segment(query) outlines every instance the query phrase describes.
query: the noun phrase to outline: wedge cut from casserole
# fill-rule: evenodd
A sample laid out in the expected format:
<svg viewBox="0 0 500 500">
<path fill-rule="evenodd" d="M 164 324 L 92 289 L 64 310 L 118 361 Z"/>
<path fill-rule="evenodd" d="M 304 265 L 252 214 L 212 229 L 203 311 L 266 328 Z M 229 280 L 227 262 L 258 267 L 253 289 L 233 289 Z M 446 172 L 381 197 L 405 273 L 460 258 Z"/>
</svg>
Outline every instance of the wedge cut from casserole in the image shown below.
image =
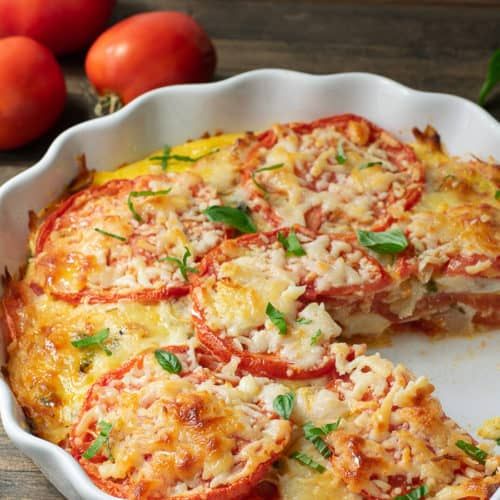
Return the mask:
<svg viewBox="0 0 500 500">
<path fill-rule="evenodd" d="M 51 213 L 39 229 L 36 242 L 36 257 L 27 278 L 34 286 L 59 298 L 73 303 L 84 302 L 112 302 L 123 299 L 151 302 L 186 294 L 188 274 L 196 271 L 194 261 L 226 238 L 226 230 L 222 225 L 209 221 L 201 212 L 209 206 L 218 205 L 220 201 L 214 189 L 204 183 L 200 177 L 191 173 L 167 173 L 163 175 L 142 176 L 131 180 L 113 180 L 101 186 L 89 188 L 70 197 Z"/>
<path fill-rule="evenodd" d="M 360 305 L 377 291 L 387 287 L 391 280 L 378 263 L 353 243 L 349 236 L 317 235 L 299 227 L 245 236 L 225 242 L 206 256 L 201 265 L 192 294 L 196 334 L 202 343 L 226 363 L 234 356 L 240 358 L 240 368 L 254 374 L 282 378 L 302 379 L 320 376 L 335 368 L 330 352 L 332 342 L 342 331 L 325 309 L 323 300 L 340 305 Z"/>
<path fill-rule="evenodd" d="M 412 150 L 385 131 L 363 118 L 351 114 L 330 117 L 307 123 L 294 123 L 277 125 L 260 135 L 259 140 L 249 158 L 242 186 L 247 195 L 250 208 L 263 222 L 273 227 L 289 226 L 298 224 L 320 232 L 347 232 L 354 228 L 371 229 L 384 229 L 392 220 L 397 220 L 419 200 L 424 184 L 423 168 Z"/>
<path fill-rule="evenodd" d="M 490 204 L 476 204 L 468 203 L 416 211 L 407 215 L 406 220 L 402 222 L 409 245 L 393 265 L 387 264 L 394 280 L 391 290 L 376 297 L 372 310 L 393 324 L 410 323 L 430 331 L 445 331 L 457 333 L 468 333 L 474 330 L 474 325 L 500 326 L 500 212 Z"/>
<path fill-rule="evenodd" d="M 117 370 L 106 375 L 91 388 L 79 417 L 73 428 L 70 441 L 71 451 L 97 485 L 112 495 L 127 498 L 170 499 L 203 499 L 238 498 L 247 493 L 265 474 L 272 463 L 288 444 L 291 431 L 291 424 L 267 411 L 257 397 L 241 389 L 237 383 L 231 383 L 198 366 L 193 351 L 181 346 L 161 348 L 134 358 Z"/>
<path fill-rule="evenodd" d="M 363 346 L 338 343 L 332 348 L 336 361 L 337 377 L 326 385 L 316 384 L 304 385 L 295 389 L 295 404 L 291 419 L 301 432 L 294 432 L 294 438 L 270 479 L 278 483 L 282 497 L 303 500 L 311 497 L 313 491 L 318 499 L 340 498 L 344 499 L 393 499 L 400 495 L 404 495 L 419 487 L 424 487 L 427 493 L 423 498 L 453 499 L 466 498 L 487 500 L 500 485 L 500 458 L 487 449 L 481 450 L 470 436 L 445 415 L 437 399 L 432 394 L 435 387 L 424 377 L 416 377 L 402 365 L 396 365 L 378 355 L 366 355 Z M 303 453 L 319 466 L 313 467 L 297 460 L 293 453 Z M 463 449 L 463 442 L 468 445 L 469 455 Z"/>
</svg>

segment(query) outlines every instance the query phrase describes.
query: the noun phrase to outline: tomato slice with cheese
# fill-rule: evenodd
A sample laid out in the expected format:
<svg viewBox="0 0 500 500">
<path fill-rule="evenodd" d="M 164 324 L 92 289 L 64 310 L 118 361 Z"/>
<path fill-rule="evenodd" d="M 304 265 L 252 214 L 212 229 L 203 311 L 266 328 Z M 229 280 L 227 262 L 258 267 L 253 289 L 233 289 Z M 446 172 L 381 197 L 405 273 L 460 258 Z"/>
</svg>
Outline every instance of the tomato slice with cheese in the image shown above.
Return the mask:
<svg viewBox="0 0 500 500">
<path fill-rule="evenodd" d="M 262 134 L 247 163 L 243 184 L 251 208 L 262 223 L 272 227 L 288 226 L 298 224 L 320 232 L 344 232 L 357 228 L 382 230 L 393 221 L 397 220 L 420 200 L 424 182 L 424 170 L 411 148 L 405 145 L 388 133 L 365 119 L 355 115 L 347 114 L 322 119 L 309 123 L 294 123 L 276 126 Z"/>
<path fill-rule="evenodd" d="M 228 240 L 207 255 L 201 265 L 201 271 L 192 294 L 196 332 L 200 341 L 226 363 L 234 356 L 240 358 L 240 369 L 255 374 L 281 378 L 302 379 L 323 375 L 333 370 L 334 363 L 329 351 L 333 341 L 340 333 L 340 328 L 325 309 L 324 301 L 364 300 L 366 294 L 385 288 L 391 281 L 379 264 L 356 246 L 349 236 L 315 235 L 309 231 L 297 228 L 243 236 L 234 240 Z M 295 238 L 300 249 L 299 255 L 287 254 L 283 241 Z"/>
<path fill-rule="evenodd" d="M 48 291 L 58 298 L 71 302 L 113 302 L 120 299 L 153 302 L 173 296 L 185 295 L 188 291 L 188 275 L 196 272 L 195 262 L 209 250 L 225 239 L 227 232 L 223 225 L 211 222 L 202 212 L 208 206 L 221 204 L 215 189 L 205 184 L 200 177 L 191 172 L 143 176 L 130 180 L 124 179 L 111 181 L 101 186 L 94 186 L 70 197 L 48 216 L 38 233 L 33 271 L 28 277 L 34 286 Z M 185 263 L 184 275 L 181 263 Z"/>
<path fill-rule="evenodd" d="M 193 351 L 183 346 L 174 346 L 146 353 L 131 360 L 120 368 L 107 374 L 90 389 L 79 417 L 72 430 L 70 441 L 71 452 L 96 484 L 106 492 L 119 497 L 153 499 L 188 499 L 205 500 L 225 498 L 232 499 L 244 496 L 261 480 L 275 459 L 284 450 L 290 438 L 291 424 L 265 409 L 264 403 L 244 390 L 237 382 L 230 383 L 198 365 Z M 173 374 L 160 365 L 157 356 L 158 352 L 174 357 L 180 365 Z"/>
<path fill-rule="evenodd" d="M 462 204 L 439 211 L 418 211 L 411 215 L 407 230 L 408 236 L 417 254 L 414 258 L 417 273 L 421 276 L 434 274 L 452 276 L 462 276 L 492 278 L 500 278 L 500 212 L 489 204 Z"/>
</svg>

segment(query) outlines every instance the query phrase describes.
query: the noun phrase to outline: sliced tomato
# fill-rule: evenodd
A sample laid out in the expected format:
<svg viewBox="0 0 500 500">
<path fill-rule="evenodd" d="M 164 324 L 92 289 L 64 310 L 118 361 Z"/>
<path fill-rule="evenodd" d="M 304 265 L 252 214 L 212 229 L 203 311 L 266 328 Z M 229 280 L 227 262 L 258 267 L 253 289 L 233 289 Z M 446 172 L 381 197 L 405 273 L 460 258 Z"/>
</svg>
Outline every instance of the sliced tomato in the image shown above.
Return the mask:
<svg viewBox="0 0 500 500">
<path fill-rule="evenodd" d="M 341 234 L 319 235 L 304 227 L 296 226 L 290 228 L 283 228 L 272 231 L 245 235 L 221 245 L 206 255 L 200 266 L 200 278 L 209 274 L 215 274 L 222 263 L 244 254 L 246 250 L 266 252 L 281 249 L 286 252 L 279 239 L 288 238 L 291 232 L 295 234 L 306 254 L 304 256 L 288 255 L 283 268 L 288 271 L 295 270 L 297 286 L 305 286 L 306 290 L 301 300 L 306 302 L 326 299 L 333 300 L 346 298 L 350 300 L 363 298 L 366 294 L 380 291 L 388 287 L 392 281 L 389 275 L 378 261 L 372 257 L 357 243 L 355 234 Z M 340 269 L 337 283 L 333 281 L 337 276 L 332 277 L 331 283 L 324 279 L 327 272 L 337 265 L 341 266 L 343 263 L 359 276 L 351 275 L 351 280 L 360 279 L 355 283 L 349 283 L 349 276 L 342 274 Z"/>
<path fill-rule="evenodd" d="M 229 362 L 233 356 L 239 358 L 239 369 L 243 372 L 278 378 L 303 379 L 321 376 L 334 371 L 335 363 L 329 352 L 331 341 L 341 331 L 324 309 L 323 301 L 336 305 L 364 300 L 366 295 L 386 288 L 392 281 L 377 261 L 356 246 L 352 235 L 316 235 L 307 229 L 296 227 L 243 236 L 223 243 L 204 258 L 200 267 L 200 273 L 194 280 L 195 288 L 192 293 L 195 329 L 199 340 L 224 362 Z M 272 303 L 273 279 L 276 275 L 275 285 L 298 295 L 296 302 L 297 318 L 287 318 L 287 332 L 269 341 L 265 337 L 277 334 L 268 323 L 261 308 L 267 309 L 266 304 Z M 224 312 L 226 308 L 236 308 L 235 319 L 256 313 L 259 319 L 230 334 L 231 325 L 221 326 L 226 321 Z M 292 238 L 297 241 L 303 255 L 287 255 L 282 242 Z M 306 343 L 313 356 L 308 361 L 293 359 L 293 353 L 304 348 L 301 342 Z M 324 318 L 329 331 L 317 332 L 321 327 L 314 324 Z M 314 319 L 303 318 L 306 322 L 301 324 L 299 316 L 303 314 L 309 315 L 312 310 Z M 315 333 L 318 337 L 311 341 Z M 245 302 L 249 303 L 247 312 Z M 333 269 L 333 275 L 327 274 Z"/>
<path fill-rule="evenodd" d="M 121 497 L 168 499 L 213 500 L 221 498 L 233 499 L 245 496 L 261 481 L 273 462 L 282 452 L 290 438 L 291 424 L 267 412 L 256 396 L 251 402 L 235 399 L 232 385 L 196 364 L 192 353 L 186 346 L 168 346 L 160 350 L 176 355 L 183 368 L 178 374 L 172 374 L 161 367 L 152 351 L 142 354 L 101 378 L 89 390 L 78 420 L 73 427 L 68 444 L 71 452 L 96 484 L 107 493 Z M 217 485 L 211 486 L 217 473 L 204 468 L 207 462 L 223 458 L 233 464 L 226 477 L 217 479 Z M 143 457 L 134 463 L 119 453 L 126 454 L 131 440 L 140 440 Z M 89 457 L 85 456 L 102 429 L 102 422 L 109 423 L 108 439 Z M 250 461 L 245 448 L 252 447 Z M 116 464 L 120 467 L 117 473 L 112 473 Z M 229 403 L 225 393 L 233 394 Z M 233 462 L 223 454 L 231 454 Z M 103 472 L 103 465 L 110 472 Z"/>
<path fill-rule="evenodd" d="M 438 275 L 461 275 L 473 277 L 500 278 L 500 211 L 488 204 L 476 204 L 467 203 L 450 207 L 445 210 L 431 211 L 420 210 L 413 213 L 409 220 L 407 231 L 409 241 L 418 252 L 414 259 L 414 264 L 417 273 Z"/>
<path fill-rule="evenodd" d="M 207 326 L 206 321 L 199 303 L 196 297 L 193 301 L 194 317 L 194 321 L 197 337 L 212 353 L 225 363 L 230 362 L 233 357 L 239 358 L 239 363 L 238 367 L 239 373 L 248 373 L 259 376 L 284 379 L 303 380 L 319 377 L 329 374 L 333 376 L 335 369 L 334 359 L 330 358 L 318 366 L 306 369 L 300 368 L 277 355 L 267 354 L 257 354 L 244 351 L 236 348 L 231 340 L 221 338 L 220 332 L 215 332 Z"/>
<path fill-rule="evenodd" d="M 349 114 L 321 119 L 310 123 L 294 123 L 278 125 L 260 135 L 247 163 L 242 183 L 248 198 L 250 208 L 261 217 L 272 227 L 287 226 L 298 223 L 320 232 L 344 231 L 348 228 L 382 230 L 399 218 L 419 201 L 424 187 L 424 169 L 411 148 L 403 144 L 387 132 L 361 117 Z"/>
<path fill-rule="evenodd" d="M 196 271 L 195 263 L 209 250 L 226 238 L 229 233 L 223 225 L 211 222 L 201 211 L 208 206 L 221 203 L 214 188 L 206 185 L 198 175 L 186 173 L 141 176 L 131 180 L 113 180 L 101 186 L 93 186 L 66 199 L 48 216 L 38 231 L 34 270 L 29 277 L 34 284 L 58 298 L 75 304 L 82 302 L 92 303 L 113 302 L 123 299 L 145 302 L 155 302 L 171 297 L 179 297 L 189 292 L 189 275 Z M 188 268 L 183 275 L 179 264 L 185 256 Z"/>
<path fill-rule="evenodd" d="M 254 487 L 250 493 L 240 500 L 280 500 L 281 498 L 278 488 L 275 484 L 269 481 L 264 480 L 259 483 Z"/>
</svg>

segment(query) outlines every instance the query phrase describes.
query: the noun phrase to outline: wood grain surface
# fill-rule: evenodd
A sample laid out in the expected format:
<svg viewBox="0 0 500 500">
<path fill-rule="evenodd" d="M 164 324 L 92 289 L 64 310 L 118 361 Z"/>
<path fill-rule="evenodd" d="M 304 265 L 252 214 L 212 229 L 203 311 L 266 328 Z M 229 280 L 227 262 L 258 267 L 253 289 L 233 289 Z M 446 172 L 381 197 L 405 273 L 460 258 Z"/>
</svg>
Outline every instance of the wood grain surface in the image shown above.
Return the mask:
<svg viewBox="0 0 500 500">
<path fill-rule="evenodd" d="M 113 21 L 146 10 L 168 9 L 188 12 L 201 22 L 215 42 L 219 59 L 216 79 L 221 79 L 240 72 L 262 67 L 280 67 L 315 73 L 327 73 L 349 71 L 367 71 L 387 76 L 417 89 L 452 93 L 476 101 L 492 52 L 500 46 L 500 0 L 450 0 L 380 1 L 366 0 L 356 2 L 313 0 L 118 0 Z M 69 126 L 92 117 L 95 99 L 82 70 L 84 55 L 61 58 L 65 72 L 69 95 L 65 112 L 56 127 L 38 141 L 17 151 L 0 153 L 0 184 L 38 160 L 56 135 Z M 0 426 L 0 499 L 52 500 L 62 498 L 41 474 L 36 466 L 11 444 Z M 500 88 L 489 99 L 487 110 L 500 120 Z"/>
</svg>

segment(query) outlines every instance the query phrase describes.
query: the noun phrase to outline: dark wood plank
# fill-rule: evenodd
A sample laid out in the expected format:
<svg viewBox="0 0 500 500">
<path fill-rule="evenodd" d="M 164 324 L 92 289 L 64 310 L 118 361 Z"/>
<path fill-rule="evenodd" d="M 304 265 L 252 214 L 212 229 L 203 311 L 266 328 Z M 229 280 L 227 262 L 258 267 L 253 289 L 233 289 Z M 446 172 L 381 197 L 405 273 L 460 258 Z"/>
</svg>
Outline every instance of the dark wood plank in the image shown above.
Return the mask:
<svg viewBox="0 0 500 500">
<path fill-rule="evenodd" d="M 500 0 L 360 0 L 355 4 L 341 0 L 210 0 L 118 0 L 114 21 L 145 10 L 168 9 L 188 12 L 201 22 L 214 39 L 219 55 L 217 78 L 223 78 L 240 72 L 262 67 L 282 67 L 315 73 L 351 71 L 367 71 L 382 74 L 418 89 L 451 93 L 475 100 L 485 74 L 489 57 L 500 44 Z M 56 134 L 71 125 L 92 117 L 94 99 L 82 68 L 84 55 L 61 58 L 69 93 L 68 104 L 62 118 L 52 131 L 33 144 L 13 152 L 0 153 L 0 184 L 40 158 Z M 62 498 L 41 474 L 32 462 L 15 449 L 0 427 L 0 499 L 57 499 Z M 500 91 L 497 89 L 487 108 L 496 118 L 500 120 Z"/>
</svg>

